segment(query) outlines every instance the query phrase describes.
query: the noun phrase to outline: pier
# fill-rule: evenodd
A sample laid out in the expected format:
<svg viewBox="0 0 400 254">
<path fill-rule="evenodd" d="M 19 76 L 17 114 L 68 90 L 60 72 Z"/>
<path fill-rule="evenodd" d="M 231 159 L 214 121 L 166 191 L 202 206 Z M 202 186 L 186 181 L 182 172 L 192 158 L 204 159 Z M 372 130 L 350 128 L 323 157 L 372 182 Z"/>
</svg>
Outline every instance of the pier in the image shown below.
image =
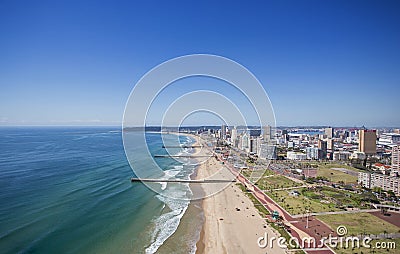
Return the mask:
<svg viewBox="0 0 400 254">
<path fill-rule="evenodd" d="M 203 146 L 197 145 L 190 146 L 186 145 L 178 146 L 179 145 L 173 146 L 169 146 L 163 145 L 162 148 L 200 148 Z"/>
<path fill-rule="evenodd" d="M 138 178 L 131 178 L 131 182 L 158 182 L 156 183 L 162 182 L 166 182 L 185 183 L 219 183 L 232 182 L 236 182 L 236 179 L 229 180 L 225 179 L 204 179 L 200 180 L 188 179 L 160 179 L 142 178 L 144 179 Z"/>
<path fill-rule="evenodd" d="M 174 158 L 193 158 L 206 157 L 210 157 L 213 155 L 154 155 L 155 158 L 159 157 L 160 158 L 165 158 L 169 157 Z"/>
</svg>

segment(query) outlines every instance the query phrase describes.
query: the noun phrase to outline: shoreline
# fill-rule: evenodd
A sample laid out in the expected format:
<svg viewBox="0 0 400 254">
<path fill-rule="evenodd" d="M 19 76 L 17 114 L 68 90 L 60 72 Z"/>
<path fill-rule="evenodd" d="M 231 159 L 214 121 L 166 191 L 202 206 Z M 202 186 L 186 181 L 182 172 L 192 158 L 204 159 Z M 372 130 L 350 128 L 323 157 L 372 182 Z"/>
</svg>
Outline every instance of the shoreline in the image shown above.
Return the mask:
<svg viewBox="0 0 400 254">
<path fill-rule="evenodd" d="M 241 190 L 237 184 L 228 183 L 230 184 L 221 185 L 212 183 L 213 184 L 191 184 L 189 185 L 194 195 L 200 193 L 204 196 L 208 193 L 210 195 L 198 200 L 191 200 L 188 209 L 182 218 L 179 226 L 175 233 L 176 237 L 194 229 L 187 226 L 194 221 L 193 216 L 197 218 L 196 225 L 201 219 L 201 224 L 196 235 L 198 239 L 195 245 L 196 249 L 195 254 L 224 253 L 260 253 L 284 254 L 286 250 L 278 248 L 260 248 L 257 243 L 258 239 L 266 234 L 270 237 L 279 237 L 273 229 L 267 224 L 266 219 L 261 216 L 251 199 Z M 220 178 L 225 178 L 234 177 L 227 168 L 213 157 L 204 162 L 197 165 L 190 177 L 191 179 Z M 185 135 L 195 139 L 194 145 L 200 145 L 200 137 L 189 133 L 173 133 L 180 135 Z M 194 148 L 193 154 L 204 153 L 209 153 L 207 149 Z M 198 163 L 200 159 L 197 158 Z"/>
<path fill-rule="evenodd" d="M 201 200 L 196 200 L 198 201 L 201 208 L 203 216 L 203 219 L 199 234 L 199 237 L 196 243 L 196 247 L 195 254 L 199 254 L 204 253 L 205 249 L 205 241 L 204 243 L 205 235 L 204 227 L 205 225 L 204 204 L 203 199 L 199 199 Z M 199 180 L 200 178 L 198 175 L 200 169 L 200 165 L 196 165 L 194 172 L 190 177 L 190 178 L 195 180 Z M 187 135 L 195 139 L 195 141 L 193 144 L 194 146 L 201 145 L 199 141 L 200 137 L 199 137 L 195 135 L 189 134 Z M 197 189 L 191 183 L 190 187 L 192 190 L 192 192 L 197 191 L 201 192 L 201 194 L 205 194 L 201 187 Z M 199 148 L 194 148 L 194 154 L 198 153 Z M 193 203 L 193 200 L 191 200 L 190 205 L 194 204 Z"/>
<path fill-rule="evenodd" d="M 196 243 L 196 248 L 195 253 L 204 253 L 205 246 L 204 241 L 204 227 L 205 219 L 204 212 L 203 201 L 202 199 L 194 201 L 196 202 L 198 203 L 202 211 L 203 216 L 202 217 L 202 223 L 199 234 L 199 237 Z M 194 169 L 194 173 L 189 177 L 192 179 L 198 179 L 197 175 L 199 167 L 199 165 L 197 165 L 195 171 Z M 201 192 L 202 195 L 204 193 L 201 188 L 196 189 L 193 185 L 194 184 L 190 184 L 190 189 L 191 187 L 192 192 L 197 191 Z M 195 204 L 193 200 L 191 200 L 189 206 L 195 205 Z M 196 144 L 197 142 L 193 143 Z"/>
<path fill-rule="evenodd" d="M 204 221 L 197 244 L 196 254 L 223 253 L 265 253 L 268 249 L 268 253 L 277 254 L 284 254 L 286 250 L 278 248 L 260 248 L 257 243 L 257 240 L 265 235 L 278 237 L 271 227 L 267 224 L 266 219 L 261 216 L 258 210 L 248 196 L 241 190 L 237 184 L 230 183 L 226 185 L 208 184 L 201 184 L 204 193 L 206 193 L 210 196 L 203 198 L 201 203 L 204 216 Z M 198 166 L 196 170 L 196 179 L 204 179 L 210 177 L 229 179 L 232 177 L 237 178 L 222 164 L 216 158 L 212 157 Z M 198 144 L 200 141 L 200 137 L 195 136 Z M 203 151 L 208 153 L 208 150 Z"/>
<path fill-rule="evenodd" d="M 187 208 L 180 221 L 177 229 L 160 247 L 156 253 L 197 253 L 198 250 L 204 249 L 200 241 L 202 236 L 201 232 L 204 225 L 204 214 L 202 202 L 203 202 L 202 198 L 197 200 L 190 200 Z M 203 191 L 199 184 L 189 183 L 189 187 L 193 194 L 198 196 L 203 195 Z M 194 135 L 187 133 L 170 132 L 169 134 L 180 136 L 187 136 L 194 140 L 189 144 L 194 145 L 198 145 L 198 137 Z M 199 165 L 194 165 L 193 173 L 189 174 L 189 178 L 195 180 L 197 176 Z M 199 148 L 193 148 L 190 154 L 197 154 Z M 196 158 L 192 158 L 190 160 L 197 160 Z"/>
<path fill-rule="evenodd" d="M 200 207 L 202 211 L 203 216 L 202 217 L 202 223 L 199 234 L 199 237 L 196 242 L 196 247 L 195 254 L 199 254 L 204 253 L 205 247 L 204 237 L 205 235 L 204 228 L 205 224 L 204 207 L 204 199 L 201 199 L 197 200 L 191 200 L 189 206 L 193 206 L 197 203 Z M 195 141 L 190 145 L 196 146 L 201 145 L 199 139 L 201 138 L 197 136 L 192 134 L 186 133 L 177 133 L 178 135 L 182 135 L 190 137 L 194 139 Z M 190 179 L 195 180 L 199 180 L 200 178 L 199 176 L 200 164 L 195 166 L 194 172 L 190 175 Z M 199 186 L 196 187 L 194 184 L 189 184 L 190 187 L 193 193 L 197 193 L 200 195 L 204 195 L 205 193 L 201 187 Z M 199 152 L 199 148 L 193 148 L 193 153 L 191 154 L 195 154 Z M 185 215 L 182 219 L 183 221 L 184 219 Z M 195 160 L 198 162 L 198 159 Z"/>
</svg>

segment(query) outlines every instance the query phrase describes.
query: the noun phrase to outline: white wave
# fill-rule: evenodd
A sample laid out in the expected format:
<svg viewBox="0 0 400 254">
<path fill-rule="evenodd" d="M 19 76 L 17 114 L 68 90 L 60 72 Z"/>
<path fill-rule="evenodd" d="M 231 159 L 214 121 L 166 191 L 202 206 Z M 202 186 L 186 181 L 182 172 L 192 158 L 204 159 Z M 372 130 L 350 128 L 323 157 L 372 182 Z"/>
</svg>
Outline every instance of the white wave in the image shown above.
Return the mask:
<svg viewBox="0 0 400 254">
<path fill-rule="evenodd" d="M 164 182 L 159 183 L 161 184 L 161 190 L 165 190 L 167 186 L 167 184 L 168 183 Z"/>
<path fill-rule="evenodd" d="M 164 195 L 166 196 L 160 195 L 155 196 L 164 203 L 164 207 L 168 206 L 171 211 L 163 214 L 154 220 L 155 228 L 152 237 L 151 243 L 145 250 L 146 253 L 155 253 L 159 248 L 177 229 L 184 214 L 187 209 L 190 202 L 189 199 L 193 194 L 193 193 L 188 183 L 172 184 L 167 189 L 167 183 L 160 185 Z M 185 174 L 185 179 L 190 179 L 190 175 L 194 172 L 194 167 L 184 167 L 183 164 L 164 171 L 164 178 L 169 179 L 174 177 L 178 174 L 181 173 Z M 174 155 L 184 155 L 189 154 L 194 150 L 186 148 Z M 195 253 L 196 249 L 196 242 L 193 243 L 191 253 Z M 191 143 L 193 142 L 189 137 L 185 143 Z M 183 159 L 184 162 L 189 162 L 189 159 Z"/>
<path fill-rule="evenodd" d="M 169 177 L 167 179 L 171 178 L 177 175 L 183 168 L 183 166 L 181 165 L 176 165 L 178 166 L 174 166 L 172 169 L 166 170 L 164 171 L 165 177 Z"/>
<path fill-rule="evenodd" d="M 174 177 L 179 173 L 180 173 L 183 168 L 182 164 L 177 166 L 175 166 L 171 169 L 167 170 L 164 171 L 164 177 L 161 179 L 170 179 Z M 167 186 L 167 183 L 165 182 L 160 182 L 161 186 L 161 190 L 165 190 Z"/>
<path fill-rule="evenodd" d="M 160 195 L 156 196 L 169 207 L 173 211 L 163 214 L 155 220 L 156 227 L 152 238 L 152 242 L 150 246 L 145 249 L 146 253 L 155 253 L 158 249 L 177 229 L 179 225 L 180 221 L 189 205 L 189 201 L 176 200 L 171 198 L 167 198 Z M 183 190 L 180 194 L 184 193 Z"/>
</svg>

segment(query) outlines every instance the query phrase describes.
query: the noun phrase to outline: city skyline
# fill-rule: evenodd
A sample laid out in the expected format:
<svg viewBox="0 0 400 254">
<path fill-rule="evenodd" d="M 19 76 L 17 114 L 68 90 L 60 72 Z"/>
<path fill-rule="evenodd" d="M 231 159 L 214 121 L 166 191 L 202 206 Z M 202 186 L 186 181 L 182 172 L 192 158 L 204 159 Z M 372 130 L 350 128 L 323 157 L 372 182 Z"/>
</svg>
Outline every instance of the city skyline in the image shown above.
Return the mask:
<svg viewBox="0 0 400 254">
<path fill-rule="evenodd" d="M 400 91 L 400 61 L 400 32 L 397 26 L 400 22 L 398 12 L 400 5 L 398 1 L 315 1 L 291 2 L 271 1 L 264 3 L 243 4 L 227 2 L 212 3 L 157 3 L 55 2 L 4 2 L 0 3 L 0 31 L 4 35 L 0 43 L 0 126 L 15 125 L 121 125 L 125 103 L 136 82 L 150 69 L 169 59 L 188 54 L 206 53 L 224 56 L 238 62 L 250 70 L 259 80 L 268 94 L 275 113 L 277 126 L 336 126 L 400 127 L 400 120 L 397 116 L 397 97 Z M 208 117 L 204 116 L 190 124 L 207 123 Z M 195 80 L 191 83 L 200 86 L 205 84 Z M 158 119 L 152 119 L 156 125 Z"/>
</svg>

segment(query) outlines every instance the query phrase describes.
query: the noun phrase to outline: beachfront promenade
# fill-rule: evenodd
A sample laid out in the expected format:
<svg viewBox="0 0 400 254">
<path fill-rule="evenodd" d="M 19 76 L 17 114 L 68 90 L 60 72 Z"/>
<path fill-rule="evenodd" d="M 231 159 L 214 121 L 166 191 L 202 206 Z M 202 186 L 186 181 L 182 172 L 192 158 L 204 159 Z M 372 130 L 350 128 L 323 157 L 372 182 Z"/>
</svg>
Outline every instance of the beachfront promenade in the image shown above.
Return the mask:
<svg viewBox="0 0 400 254">
<path fill-rule="evenodd" d="M 237 180 L 245 186 L 252 195 L 271 213 L 277 210 L 284 220 L 285 224 L 291 228 L 290 232 L 288 232 L 291 236 L 297 238 L 301 244 L 303 238 L 309 237 L 313 237 L 317 242 L 317 246 L 322 237 L 332 234 L 334 236 L 337 234 L 333 230 L 324 223 L 314 217 L 310 216 L 307 217 L 308 222 L 302 218 L 303 219 L 296 218 L 291 215 L 260 189 L 246 178 L 231 165 L 225 161 L 225 165 L 231 172 L 233 174 L 237 176 Z M 303 250 L 304 252 L 312 254 L 334 254 L 335 252 L 325 245 L 325 247 L 320 249 L 314 250 Z M 220 161 L 224 161 L 220 155 L 211 151 Z"/>
<path fill-rule="evenodd" d="M 295 238 L 301 243 L 303 239 L 313 237 L 316 241 L 316 245 L 319 245 L 319 241 L 325 236 L 332 234 L 333 236 L 337 234 L 328 226 L 314 217 L 310 215 L 306 218 L 300 218 L 297 216 L 293 216 L 289 213 L 273 200 L 262 190 L 252 183 L 228 162 L 224 160 L 220 154 L 213 152 L 212 147 L 204 146 L 199 147 L 204 147 L 209 151 L 209 155 L 186 155 L 180 156 L 160 155 L 156 155 L 153 157 L 194 157 L 192 158 L 201 157 L 214 157 L 218 159 L 219 161 L 224 162 L 224 166 L 237 178 L 232 180 L 222 179 L 201 179 L 197 180 L 171 179 L 146 179 L 132 178 L 131 181 L 156 182 L 179 182 L 202 183 L 234 182 L 239 182 L 245 186 L 248 190 L 271 214 L 275 211 L 278 211 L 283 220 L 285 225 L 289 227 L 288 233 Z M 305 249 L 304 252 L 312 254 L 331 254 L 336 253 L 329 248 L 326 244 L 323 248 L 317 249 Z"/>
</svg>

